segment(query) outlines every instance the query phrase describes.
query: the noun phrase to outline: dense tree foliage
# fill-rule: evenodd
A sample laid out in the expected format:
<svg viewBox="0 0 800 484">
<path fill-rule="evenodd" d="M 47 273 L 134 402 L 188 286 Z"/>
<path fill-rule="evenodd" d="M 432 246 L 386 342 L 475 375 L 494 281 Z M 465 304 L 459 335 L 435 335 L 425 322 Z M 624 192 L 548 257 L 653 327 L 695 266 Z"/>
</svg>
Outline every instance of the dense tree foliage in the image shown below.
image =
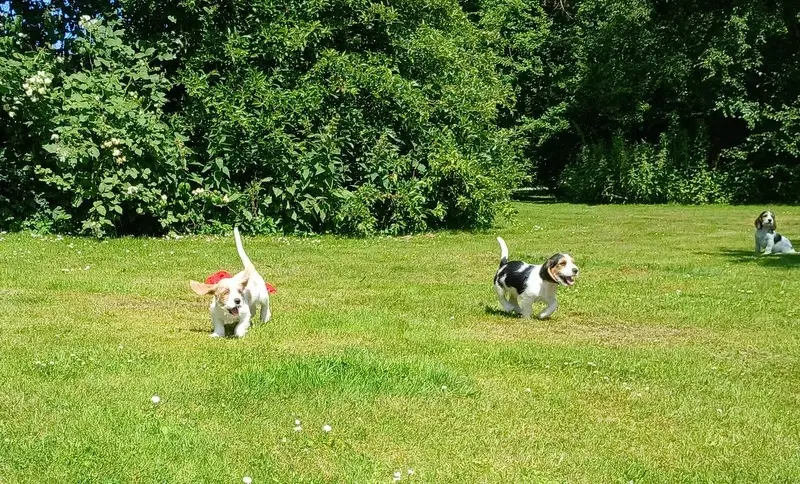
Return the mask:
<svg viewBox="0 0 800 484">
<path fill-rule="evenodd" d="M 516 92 L 516 108 L 506 114 L 504 126 L 520 126 L 529 142 L 526 153 L 543 183 L 562 188 L 562 193 L 574 199 L 590 201 L 673 202 L 698 203 L 717 201 L 800 201 L 800 2 L 773 0 L 706 2 L 691 0 L 571 0 L 559 1 L 487 0 L 476 9 L 480 24 L 498 33 L 503 56 L 501 68 Z"/>
<path fill-rule="evenodd" d="M 800 5 L 795 1 L 738 0 L 710 3 L 693 0 L 406 0 L 384 3 L 362 0 L 87 0 L 10 0 L 0 6 L 0 226 L 106 233 L 222 230 L 237 221 L 253 231 L 399 233 L 442 227 L 470 228 L 490 225 L 515 186 L 531 182 L 549 186 L 568 199 L 593 202 L 797 202 L 800 196 Z"/>
</svg>

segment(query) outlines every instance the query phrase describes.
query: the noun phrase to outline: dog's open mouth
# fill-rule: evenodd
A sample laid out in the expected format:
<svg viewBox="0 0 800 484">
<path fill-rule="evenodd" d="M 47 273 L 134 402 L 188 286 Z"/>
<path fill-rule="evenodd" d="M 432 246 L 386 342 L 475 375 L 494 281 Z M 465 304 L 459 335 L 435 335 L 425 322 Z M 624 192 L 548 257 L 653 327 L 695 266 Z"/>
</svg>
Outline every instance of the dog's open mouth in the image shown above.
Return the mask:
<svg viewBox="0 0 800 484">
<path fill-rule="evenodd" d="M 228 310 L 232 316 L 238 316 L 239 312 L 239 308 L 237 307 L 232 307 L 234 308 L 229 308 Z"/>
<path fill-rule="evenodd" d="M 563 283 L 567 286 L 571 286 L 575 284 L 575 280 L 574 277 L 570 276 L 561 276 L 561 279 Z"/>
</svg>

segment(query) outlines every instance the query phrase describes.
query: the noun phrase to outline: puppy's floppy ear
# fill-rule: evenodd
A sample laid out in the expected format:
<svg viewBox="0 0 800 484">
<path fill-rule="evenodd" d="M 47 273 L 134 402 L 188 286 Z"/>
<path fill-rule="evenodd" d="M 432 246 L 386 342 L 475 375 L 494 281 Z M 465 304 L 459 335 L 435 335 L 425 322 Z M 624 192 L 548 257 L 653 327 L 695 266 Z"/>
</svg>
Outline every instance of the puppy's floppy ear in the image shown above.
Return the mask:
<svg viewBox="0 0 800 484">
<path fill-rule="evenodd" d="M 772 216 L 773 220 L 773 224 L 772 227 L 774 231 L 777 231 L 777 218 L 773 212 Z"/>
<path fill-rule="evenodd" d="M 192 280 L 190 282 L 190 286 L 193 291 L 199 295 L 203 296 L 215 292 L 217 286 L 215 285 L 202 283 Z"/>
<path fill-rule="evenodd" d="M 552 282 L 557 282 L 557 275 L 553 272 L 556 267 L 563 256 L 560 252 L 552 256 L 542 265 L 542 269 L 540 272 L 540 277 L 545 280 Z"/>
<path fill-rule="evenodd" d="M 250 275 L 249 273 L 245 273 L 244 275 L 237 279 L 238 284 L 241 291 L 243 291 L 247 285 L 249 281 Z"/>
<path fill-rule="evenodd" d="M 760 230 L 763 226 L 762 222 L 761 221 L 764 214 L 764 212 L 762 212 L 755 220 L 754 224 L 755 228 Z"/>
</svg>

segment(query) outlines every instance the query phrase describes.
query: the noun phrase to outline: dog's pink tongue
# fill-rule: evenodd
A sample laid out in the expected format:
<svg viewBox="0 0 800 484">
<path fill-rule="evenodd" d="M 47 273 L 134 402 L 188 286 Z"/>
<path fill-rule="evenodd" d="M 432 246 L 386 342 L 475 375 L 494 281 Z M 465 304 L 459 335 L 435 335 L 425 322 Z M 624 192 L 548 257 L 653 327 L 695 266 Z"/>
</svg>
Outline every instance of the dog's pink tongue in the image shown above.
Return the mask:
<svg viewBox="0 0 800 484">
<path fill-rule="evenodd" d="M 239 309 L 237 308 L 232 308 L 230 311 L 232 315 L 237 316 L 239 312 Z"/>
</svg>

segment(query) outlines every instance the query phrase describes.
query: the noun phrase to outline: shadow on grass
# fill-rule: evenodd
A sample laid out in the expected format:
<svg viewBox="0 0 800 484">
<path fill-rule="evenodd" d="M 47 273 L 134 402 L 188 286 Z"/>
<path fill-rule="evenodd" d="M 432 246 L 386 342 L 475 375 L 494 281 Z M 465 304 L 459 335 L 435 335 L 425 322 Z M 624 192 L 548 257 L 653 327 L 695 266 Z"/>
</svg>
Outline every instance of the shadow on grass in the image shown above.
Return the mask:
<svg viewBox="0 0 800 484">
<path fill-rule="evenodd" d="M 738 249 L 723 249 L 717 253 L 703 253 L 710 255 L 722 255 L 735 262 L 753 264 L 765 267 L 796 268 L 800 268 L 800 253 L 792 254 L 784 254 L 756 255 L 753 251 Z"/>
<path fill-rule="evenodd" d="M 513 312 L 506 312 L 498 308 L 492 306 L 486 305 L 485 308 L 485 313 L 490 315 L 497 316 L 506 317 L 512 319 L 518 319 L 519 315 Z"/>
<path fill-rule="evenodd" d="M 547 190 L 542 188 L 532 188 L 521 188 L 513 191 L 511 198 L 515 201 L 524 202 L 543 204 L 551 204 L 558 203 L 557 198 Z"/>
</svg>

